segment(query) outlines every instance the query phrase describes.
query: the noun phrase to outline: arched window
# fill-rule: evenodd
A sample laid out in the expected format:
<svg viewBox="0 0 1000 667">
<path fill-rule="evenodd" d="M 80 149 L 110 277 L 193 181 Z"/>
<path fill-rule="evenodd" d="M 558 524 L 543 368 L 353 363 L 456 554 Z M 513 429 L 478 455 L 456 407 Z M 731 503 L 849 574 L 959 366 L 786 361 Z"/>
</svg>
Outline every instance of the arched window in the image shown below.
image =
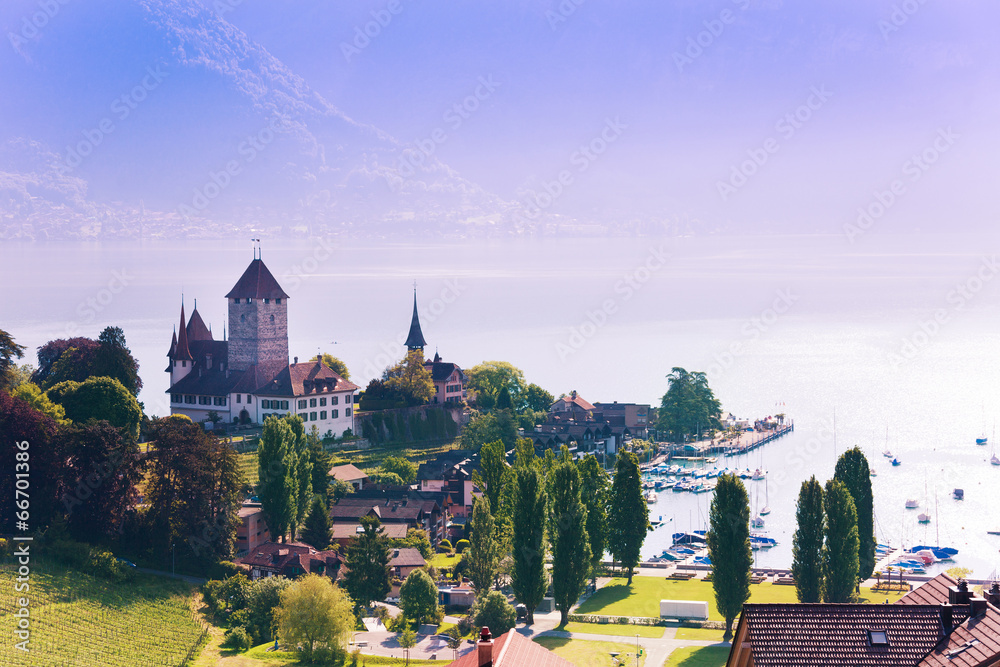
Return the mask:
<svg viewBox="0 0 1000 667">
<path fill-rule="evenodd" d="M 241 314 L 241 322 L 245 322 L 245 315 L 243 314 Z"/>
<path fill-rule="evenodd" d="M 275 318 L 274 315 L 271 315 L 270 318 L 270 322 L 273 324 L 275 322 Z"/>
</svg>

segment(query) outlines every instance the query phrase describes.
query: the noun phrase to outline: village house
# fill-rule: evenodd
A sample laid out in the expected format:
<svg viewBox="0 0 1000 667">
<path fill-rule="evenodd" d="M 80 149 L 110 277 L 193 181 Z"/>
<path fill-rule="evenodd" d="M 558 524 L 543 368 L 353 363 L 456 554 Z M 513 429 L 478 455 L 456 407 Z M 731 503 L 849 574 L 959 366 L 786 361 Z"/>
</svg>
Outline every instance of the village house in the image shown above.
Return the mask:
<svg viewBox="0 0 1000 667">
<path fill-rule="evenodd" d="M 436 547 L 445 536 L 446 519 L 445 513 L 435 499 L 420 497 L 421 493 L 404 487 L 390 487 L 382 485 L 372 485 L 359 492 L 344 497 L 330 508 L 331 521 L 335 524 L 358 524 L 361 517 L 370 515 L 378 518 L 383 527 L 397 525 L 424 530 L 432 546 Z"/>
<path fill-rule="evenodd" d="M 972 593 L 965 582 L 940 574 L 892 604 L 745 604 L 740 617 L 726 667 L 804 667 L 832 665 L 867 665 L 882 667 L 975 667 L 1000 664 L 1000 587 L 995 582 L 984 598 Z"/>
<path fill-rule="evenodd" d="M 351 485 L 355 491 L 361 491 L 370 481 L 369 476 L 352 464 L 344 464 L 331 467 L 328 474 L 336 480 L 345 482 Z"/>
<path fill-rule="evenodd" d="M 341 552 L 348 547 L 352 539 L 364 532 L 362 526 L 359 521 L 339 521 L 332 523 L 332 537 L 333 543 L 338 544 L 341 548 Z M 385 524 L 381 525 L 383 532 L 388 539 L 405 539 L 409 526 L 404 523 L 397 523 L 395 524 Z"/>
<path fill-rule="evenodd" d="M 471 515 L 474 496 L 480 494 L 472 481 L 472 473 L 479 469 L 479 455 L 468 450 L 454 450 L 442 453 L 420 465 L 417 471 L 418 490 L 445 494 L 452 500 L 447 512 L 454 518 L 465 518 Z"/>
<path fill-rule="evenodd" d="M 649 406 L 611 403 L 612 408 L 606 412 L 587 401 L 574 392 L 559 398 L 551 405 L 545 421 L 535 426 L 532 431 L 525 431 L 523 437 L 530 439 L 537 449 L 557 449 L 564 445 L 570 446 L 571 451 L 581 452 L 615 453 L 624 441 L 633 437 L 642 437 L 646 435 Z M 634 406 L 631 410 L 626 406 Z M 635 427 L 629 426 L 630 421 Z M 600 404 L 606 407 L 610 404 Z"/>
<path fill-rule="evenodd" d="M 239 522 L 237 526 L 237 553 L 242 554 L 247 553 L 264 543 L 270 541 L 270 536 L 262 508 L 261 503 L 244 503 L 239 511 Z"/>
<path fill-rule="evenodd" d="M 273 576 L 283 576 L 287 578 L 295 578 L 311 572 L 336 579 L 342 564 L 341 556 L 335 551 L 319 551 L 306 544 L 294 542 L 279 544 L 267 542 L 257 546 L 246 555 L 233 562 L 248 571 L 250 579 L 254 580 Z"/>
<path fill-rule="evenodd" d="M 337 437 L 354 432 L 354 406 L 359 388 L 323 364 L 319 358 L 300 364 L 297 357 L 289 364 L 287 312 L 289 298 L 259 257 L 255 257 L 231 291 L 227 294 L 229 339 L 216 340 L 195 306 L 188 321 L 182 302 L 179 327 L 174 333 L 168 354 L 169 390 L 171 414 L 183 414 L 198 422 L 206 422 L 215 414 L 225 424 L 262 424 L 268 416 L 300 415 L 309 431 L 314 425 L 321 435 Z"/>
<path fill-rule="evenodd" d="M 560 657 L 513 630 L 502 635 L 494 640 L 490 634 L 488 627 L 483 627 L 476 649 L 450 663 L 447 667 L 573 667 L 572 663 Z"/>
</svg>

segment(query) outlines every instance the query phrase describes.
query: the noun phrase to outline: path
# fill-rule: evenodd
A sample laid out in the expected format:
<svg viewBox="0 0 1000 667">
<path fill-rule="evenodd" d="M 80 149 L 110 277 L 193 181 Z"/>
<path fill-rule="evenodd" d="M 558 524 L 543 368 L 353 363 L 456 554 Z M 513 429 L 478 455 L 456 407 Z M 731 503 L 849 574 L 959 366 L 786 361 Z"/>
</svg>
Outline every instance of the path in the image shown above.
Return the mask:
<svg viewBox="0 0 1000 667">
<path fill-rule="evenodd" d="M 137 567 L 134 569 L 140 573 L 148 574 L 181 580 L 191 584 L 199 586 L 207 581 L 203 578 L 199 578 L 181 574 L 177 574 L 165 571 L 155 570 L 147 568 Z"/>
</svg>

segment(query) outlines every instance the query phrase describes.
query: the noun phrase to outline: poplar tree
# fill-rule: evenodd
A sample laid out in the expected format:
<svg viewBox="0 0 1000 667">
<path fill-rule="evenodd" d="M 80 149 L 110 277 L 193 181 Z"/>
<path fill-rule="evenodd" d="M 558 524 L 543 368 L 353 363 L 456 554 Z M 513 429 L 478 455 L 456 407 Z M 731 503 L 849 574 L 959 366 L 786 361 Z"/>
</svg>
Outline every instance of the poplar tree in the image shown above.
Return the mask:
<svg viewBox="0 0 1000 667">
<path fill-rule="evenodd" d="M 608 549 L 627 572 L 628 585 L 631 586 L 635 568 L 639 563 L 642 544 L 649 529 L 648 506 L 642 494 L 640 469 L 635 454 L 624 450 L 617 458 L 615 475 L 611 488 L 608 503 Z"/>
<path fill-rule="evenodd" d="M 548 580 L 545 565 L 545 549 L 544 540 L 547 497 L 542 477 L 535 465 L 519 465 L 516 471 L 515 484 L 516 491 L 513 516 L 513 561 L 512 584 L 515 597 L 519 602 L 525 605 L 528 625 L 533 624 L 533 612 L 543 598 L 548 586 Z"/>
<path fill-rule="evenodd" d="M 857 582 L 859 563 L 858 553 L 859 549 L 857 514 L 851 494 L 843 483 L 835 478 L 827 482 L 824 497 L 826 515 L 823 560 L 825 587 L 824 601 L 835 603 L 849 602 L 853 599 Z"/>
<path fill-rule="evenodd" d="M 305 432 L 303 419 L 297 415 L 289 414 L 284 417 L 295 436 L 292 442 L 294 455 L 295 494 L 295 521 L 291 531 L 293 540 L 298 527 L 302 523 L 309 508 L 310 500 L 314 493 L 312 474 L 312 458 L 310 454 L 308 439 Z"/>
<path fill-rule="evenodd" d="M 706 538 L 713 571 L 712 581 L 717 609 L 726 621 L 724 641 L 732 639 L 732 623 L 749 597 L 752 560 L 752 555 L 749 534 L 749 521 L 750 515 L 748 494 L 741 480 L 735 474 L 724 474 L 719 476 L 710 509 L 710 527 Z"/>
<path fill-rule="evenodd" d="M 294 530 L 297 514 L 296 502 L 298 495 L 299 484 L 296 476 L 297 456 L 295 449 L 295 434 L 287 421 L 276 417 L 268 417 L 265 421 L 258 446 L 258 469 L 259 481 L 257 487 L 257 494 L 261 501 L 263 513 L 272 537 L 284 542 L 289 531 Z"/>
<path fill-rule="evenodd" d="M 607 547 L 608 528 L 607 521 L 607 501 L 610 484 L 607 473 L 600 464 L 594 454 L 589 454 L 579 464 L 582 488 L 581 496 L 587 511 L 587 519 L 586 526 L 591 553 L 591 577 L 595 579 Z"/>
<path fill-rule="evenodd" d="M 803 603 L 817 603 L 823 600 L 823 545 L 824 533 L 823 488 L 814 476 L 801 484 L 796 511 L 797 528 L 793 538 L 793 555 L 792 574 L 794 578 L 798 600 Z"/>
<path fill-rule="evenodd" d="M 874 571 L 876 563 L 875 551 L 876 545 L 874 530 L 873 495 L 869 462 L 861 450 L 856 446 L 840 455 L 836 465 L 834 478 L 842 482 L 850 493 L 856 509 L 859 546 L 859 567 L 858 578 L 859 582 L 868 579 Z"/>
<path fill-rule="evenodd" d="M 500 552 L 498 547 L 495 522 L 490 510 L 490 501 L 485 495 L 474 499 L 472 518 L 469 526 L 471 534 L 469 547 L 463 560 L 468 561 L 468 570 L 477 598 L 484 596 L 490 589 L 495 578 L 500 557 Z"/>
<path fill-rule="evenodd" d="M 567 622 L 569 610 L 584 591 L 590 568 L 590 553 L 589 540 L 586 530 L 586 510 L 581 500 L 581 483 L 579 471 L 573 461 L 559 461 L 552 468 L 551 501 L 551 519 L 549 533 L 552 549 L 552 580 L 555 604 L 561 614 L 561 626 Z"/>
</svg>

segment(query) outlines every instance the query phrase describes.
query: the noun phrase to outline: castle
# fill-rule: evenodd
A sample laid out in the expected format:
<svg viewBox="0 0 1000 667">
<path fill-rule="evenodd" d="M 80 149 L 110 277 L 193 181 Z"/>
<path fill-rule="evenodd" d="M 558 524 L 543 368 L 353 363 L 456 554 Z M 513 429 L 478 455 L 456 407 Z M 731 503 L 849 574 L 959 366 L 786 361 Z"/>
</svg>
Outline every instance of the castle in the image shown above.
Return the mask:
<svg viewBox="0 0 1000 667">
<path fill-rule="evenodd" d="M 198 422 L 205 422 L 214 411 L 222 422 L 233 424 L 260 424 L 269 416 L 291 413 L 301 416 L 307 429 L 316 426 L 320 433 L 341 437 L 347 430 L 354 431 L 354 407 L 359 387 L 341 377 L 317 358 L 306 363 L 289 362 L 287 322 L 288 297 L 256 252 L 253 260 L 227 296 L 229 340 L 216 341 L 195 306 L 187 322 L 182 302 L 179 327 L 175 332 L 168 352 L 171 414 L 183 414 Z"/>
</svg>

